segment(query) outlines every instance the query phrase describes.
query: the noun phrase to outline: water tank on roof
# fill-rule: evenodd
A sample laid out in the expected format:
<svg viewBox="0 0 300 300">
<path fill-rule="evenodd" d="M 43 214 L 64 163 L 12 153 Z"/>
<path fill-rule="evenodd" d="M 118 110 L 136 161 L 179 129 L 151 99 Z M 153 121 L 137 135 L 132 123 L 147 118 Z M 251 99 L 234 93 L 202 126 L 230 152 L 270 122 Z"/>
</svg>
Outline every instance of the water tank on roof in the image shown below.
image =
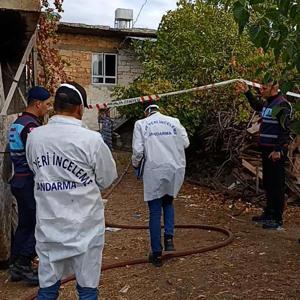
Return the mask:
<svg viewBox="0 0 300 300">
<path fill-rule="evenodd" d="M 133 10 L 131 9 L 127 9 L 119 8 L 115 10 L 115 28 L 119 28 L 121 29 L 128 28 L 132 28 L 133 14 Z"/>
</svg>

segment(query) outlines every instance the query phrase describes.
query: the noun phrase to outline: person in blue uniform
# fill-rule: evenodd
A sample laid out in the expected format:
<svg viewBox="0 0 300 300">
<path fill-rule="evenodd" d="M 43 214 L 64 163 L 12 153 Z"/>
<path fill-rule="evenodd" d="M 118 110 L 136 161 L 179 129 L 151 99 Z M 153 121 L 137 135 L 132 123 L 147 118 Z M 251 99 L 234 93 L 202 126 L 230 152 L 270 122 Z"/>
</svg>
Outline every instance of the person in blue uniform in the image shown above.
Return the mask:
<svg viewBox="0 0 300 300">
<path fill-rule="evenodd" d="M 10 156 L 13 166 L 14 174 L 10 182 L 12 195 L 16 198 L 18 210 L 18 225 L 13 240 L 11 252 L 10 275 L 12 281 L 24 280 L 34 284 L 38 284 L 37 272 L 34 271 L 31 266 L 32 260 L 36 255 L 35 248 L 35 239 L 36 209 L 34 194 L 34 185 L 33 174 L 28 165 L 25 151 L 27 138 L 31 131 L 43 124 L 41 120 L 51 107 L 50 94 L 44 87 L 35 86 L 29 90 L 27 100 L 28 105 L 23 113 L 22 112 L 10 127 L 9 132 L 9 148 Z"/>
<path fill-rule="evenodd" d="M 244 93 L 253 109 L 260 113 L 261 117 L 261 121 L 259 137 L 259 143 L 262 155 L 263 184 L 266 194 L 266 206 L 261 216 L 253 216 L 252 220 L 258 223 L 262 223 L 264 229 L 282 229 L 283 221 L 285 185 L 285 162 L 287 158 L 288 146 L 290 142 L 290 123 L 292 108 L 290 104 L 279 91 L 278 81 L 271 78 L 260 89 L 260 93 L 259 98 L 253 95 L 246 83 L 240 81 L 237 87 L 240 92 Z"/>
</svg>

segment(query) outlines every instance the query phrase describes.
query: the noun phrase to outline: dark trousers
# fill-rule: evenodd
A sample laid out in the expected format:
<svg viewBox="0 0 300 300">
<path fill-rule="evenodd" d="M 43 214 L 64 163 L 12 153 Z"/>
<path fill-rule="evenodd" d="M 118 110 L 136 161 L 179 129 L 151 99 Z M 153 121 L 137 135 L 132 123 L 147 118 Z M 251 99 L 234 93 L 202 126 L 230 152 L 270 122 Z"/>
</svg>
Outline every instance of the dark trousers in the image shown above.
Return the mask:
<svg viewBox="0 0 300 300">
<path fill-rule="evenodd" d="M 166 195 L 161 198 L 148 201 L 149 213 L 150 216 L 149 221 L 149 225 L 151 244 L 151 249 L 153 253 L 161 253 L 162 249 L 161 242 L 161 220 L 162 212 L 163 210 L 165 236 L 172 236 L 173 238 L 174 232 L 174 213 L 173 196 Z"/>
<path fill-rule="evenodd" d="M 22 256 L 33 258 L 36 254 L 35 249 L 35 245 L 36 243 L 34 233 L 35 235 L 36 215 L 36 206 L 34 196 L 34 181 L 32 176 L 27 176 L 21 177 L 15 176 L 11 182 L 11 189 L 12 193 L 16 199 L 17 203 L 18 211 L 18 223 L 14 238 L 11 254 L 12 258 L 16 258 Z"/>
<path fill-rule="evenodd" d="M 269 157 L 272 150 L 267 148 L 263 148 L 262 151 L 263 180 L 263 184 L 266 194 L 267 201 L 265 210 L 265 214 L 272 217 L 277 221 L 282 221 L 283 214 L 284 208 L 285 180 L 285 163 L 287 156 L 287 150 L 283 151 L 283 155 L 279 161 L 273 162 Z"/>
</svg>

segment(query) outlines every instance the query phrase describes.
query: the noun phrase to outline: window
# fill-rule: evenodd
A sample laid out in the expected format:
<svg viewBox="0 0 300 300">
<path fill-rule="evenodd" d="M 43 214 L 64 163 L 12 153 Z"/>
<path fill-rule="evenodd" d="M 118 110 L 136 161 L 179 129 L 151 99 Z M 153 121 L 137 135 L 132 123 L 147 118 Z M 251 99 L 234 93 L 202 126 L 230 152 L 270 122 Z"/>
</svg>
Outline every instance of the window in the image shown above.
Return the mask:
<svg viewBox="0 0 300 300">
<path fill-rule="evenodd" d="M 104 53 L 100 54 L 93 54 L 92 57 L 92 82 L 96 84 L 116 84 L 117 82 L 117 55 L 115 54 L 109 54 Z"/>
</svg>

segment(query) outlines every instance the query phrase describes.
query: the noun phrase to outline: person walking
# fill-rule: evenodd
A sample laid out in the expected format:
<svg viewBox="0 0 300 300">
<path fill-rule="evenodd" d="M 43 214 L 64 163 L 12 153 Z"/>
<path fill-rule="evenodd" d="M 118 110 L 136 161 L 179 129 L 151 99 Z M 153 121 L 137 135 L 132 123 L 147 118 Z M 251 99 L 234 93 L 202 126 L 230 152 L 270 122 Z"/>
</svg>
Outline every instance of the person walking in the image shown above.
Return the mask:
<svg viewBox="0 0 300 300">
<path fill-rule="evenodd" d="M 177 195 L 181 187 L 184 180 L 186 163 L 185 154 L 185 150 L 189 145 L 189 140 L 185 129 L 178 119 L 164 115 L 159 112 L 159 106 L 155 104 L 149 104 L 144 111 L 146 118 L 137 121 L 134 126 L 132 147 L 133 151 L 132 158 L 132 164 L 135 169 L 144 168 L 138 172 L 143 179 L 144 191 L 144 199 L 147 203 L 149 208 L 149 224 L 151 244 L 151 252 L 149 256 L 149 262 L 158 267 L 162 265 L 161 226 L 161 221 L 162 209 L 164 214 L 164 251 L 175 251 L 173 240 L 174 234 L 174 209 L 173 200 Z"/>
</svg>

